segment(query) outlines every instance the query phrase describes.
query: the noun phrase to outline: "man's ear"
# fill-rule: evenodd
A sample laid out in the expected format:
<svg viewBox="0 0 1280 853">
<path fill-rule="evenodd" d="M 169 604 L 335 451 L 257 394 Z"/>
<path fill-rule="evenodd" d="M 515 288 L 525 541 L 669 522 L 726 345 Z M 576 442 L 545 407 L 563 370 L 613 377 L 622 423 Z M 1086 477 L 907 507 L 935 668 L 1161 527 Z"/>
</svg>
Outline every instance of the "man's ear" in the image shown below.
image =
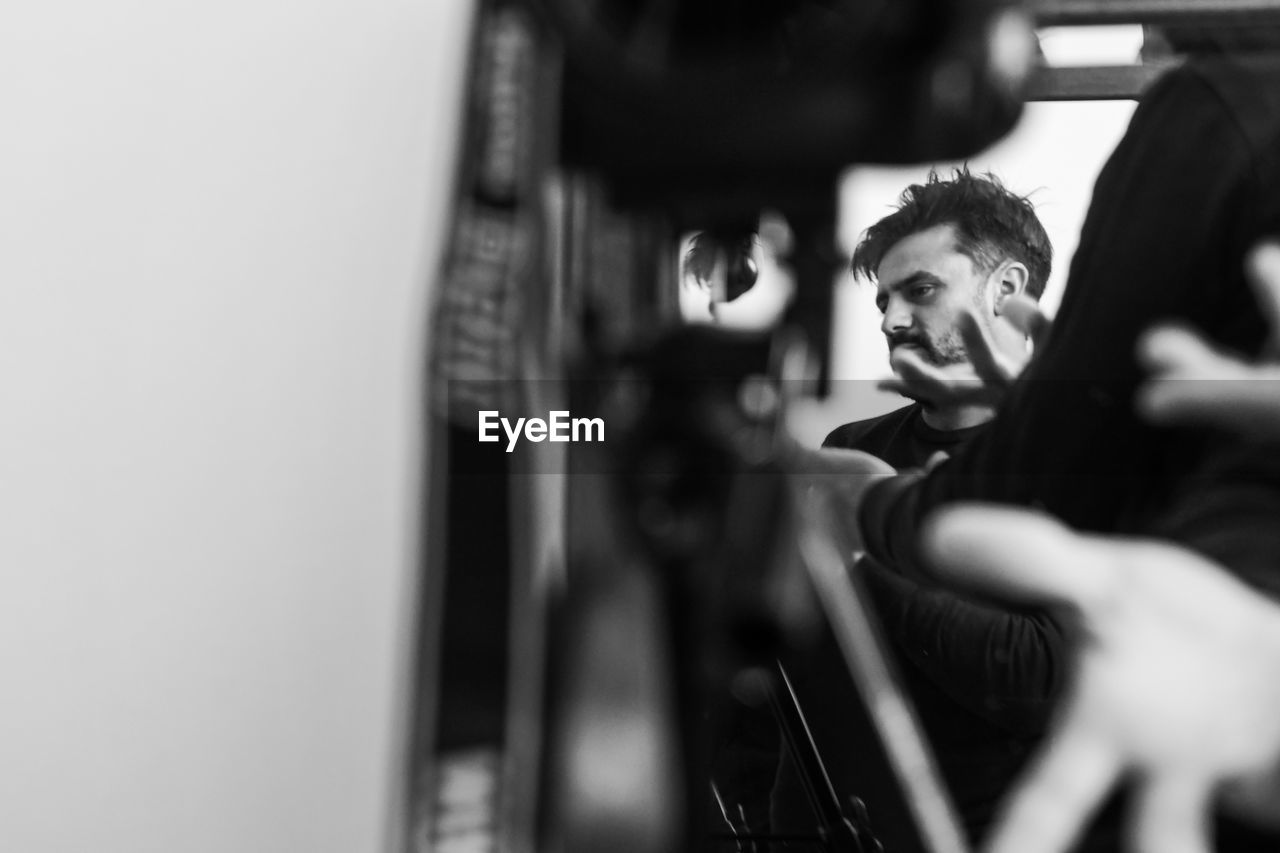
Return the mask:
<svg viewBox="0 0 1280 853">
<path fill-rule="evenodd" d="M 996 316 L 1001 313 L 1005 300 L 1009 297 L 1025 293 L 1029 275 L 1027 267 L 1019 261 L 1006 261 L 996 272 L 996 287 L 994 309 Z"/>
</svg>

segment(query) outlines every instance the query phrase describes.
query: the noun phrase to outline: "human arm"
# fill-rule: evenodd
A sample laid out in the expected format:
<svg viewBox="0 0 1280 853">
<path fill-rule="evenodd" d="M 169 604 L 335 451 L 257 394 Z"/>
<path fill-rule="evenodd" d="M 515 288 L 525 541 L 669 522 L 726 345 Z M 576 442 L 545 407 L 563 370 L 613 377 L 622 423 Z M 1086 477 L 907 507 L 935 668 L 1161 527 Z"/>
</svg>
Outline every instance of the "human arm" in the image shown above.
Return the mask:
<svg viewBox="0 0 1280 853">
<path fill-rule="evenodd" d="M 1280 607 L 1191 550 L 1159 541 L 1082 536 L 1047 518 L 1023 511 L 971 506 L 944 510 L 924 530 L 925 546 L 943 576 L 1017 601 L 1059 604 L 1070 608 L 1080 639 L 1072 688 L 1048 744 L 1016 791 L 986 848 L 992 853 L 1050 853 L 1067 849 L 1099 802 L 1125 773 L 1139 778 L 1137 804 L 1130 828 L 1136 850 L 1188 853 L 1208 852 L 1208 816 L 1216 787 L 1228 782 L 1227 805 L 1256 822 L 1275 824 L 1280 811 L 1280 786 L 1276 785 L 1280 741 Z"/>
<path fill-rule="evenodd" d="M 1042 733 L 1061 690 L 1065 672 L 1066 648 L 1061 624 L 1047 611 L 1036 608 L 1000 606 L 979 601 L 933 585 L 916 583 L 864 559 L 858 565 L 885 632 L 894 645 L 920 673 L 957 704 L 991 724 L 1017 736 Z"/>
</svg>

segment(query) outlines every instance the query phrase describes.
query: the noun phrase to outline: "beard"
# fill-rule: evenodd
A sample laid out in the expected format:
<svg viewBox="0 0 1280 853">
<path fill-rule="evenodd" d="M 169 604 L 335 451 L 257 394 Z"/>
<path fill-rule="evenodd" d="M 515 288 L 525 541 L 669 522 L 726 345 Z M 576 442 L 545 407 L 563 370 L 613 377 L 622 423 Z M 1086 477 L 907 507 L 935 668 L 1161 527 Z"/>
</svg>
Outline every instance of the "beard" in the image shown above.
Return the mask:
<svg viewBox="0 0 1280 853">
<path fill-rule="evenodd" d="M 945 334 L 934 338 L 923 332 L 911 331 L 890 335 L 888 341 L 890 354 L 899 346 L 906 344 L 914 346 L 926 362 L 939 367 L 968 362 L 968 354 L 959 331 L 951 330 Z"/>
</svg>

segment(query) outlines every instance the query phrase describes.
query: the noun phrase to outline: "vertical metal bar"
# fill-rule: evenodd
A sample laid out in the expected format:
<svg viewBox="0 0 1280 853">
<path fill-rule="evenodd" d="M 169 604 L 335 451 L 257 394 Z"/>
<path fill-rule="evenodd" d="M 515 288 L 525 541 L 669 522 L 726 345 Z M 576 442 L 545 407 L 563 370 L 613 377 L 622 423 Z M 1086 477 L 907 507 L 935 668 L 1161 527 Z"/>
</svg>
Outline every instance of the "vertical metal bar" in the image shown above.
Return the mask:
<svg viewBox="0 0 1280 853">
<path fill-rule="evenodd" d="M 907 698 L 895 679 L 871 610 L 846 567 L 844 556 L 833 538 L 836 528 L 830 504 L 816 494 L 805 515 L 808 520 L 800 535 L 800 552 L 836 639 L 905 794 L 926 848 L 934 853 L 968 853 L 969 848 L 956 813 Z"/>
</svg>

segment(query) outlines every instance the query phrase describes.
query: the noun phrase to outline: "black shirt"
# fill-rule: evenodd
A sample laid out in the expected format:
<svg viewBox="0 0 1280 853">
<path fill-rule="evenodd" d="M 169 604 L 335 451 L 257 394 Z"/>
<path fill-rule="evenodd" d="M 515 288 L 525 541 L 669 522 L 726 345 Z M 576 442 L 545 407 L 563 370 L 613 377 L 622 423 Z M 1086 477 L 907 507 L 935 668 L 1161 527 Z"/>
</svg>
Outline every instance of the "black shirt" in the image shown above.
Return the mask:
<svg viewBox="0 0 1280 853">
<path fill-rule="evenodd" d="M 923 467 L 934 454 L 940 451 L 949 454 L 983 429 L 983 425 L 951 430 L 933 428 L 926 422 L 920 405 L 912 404 L 878 417 L 845 424 L 832 430 L 823 442 L 823 446 L 862 450 L 880 458 L 899 470 Z"/>
<path fill-rule="evenodd" d="M 1001 799 L 1046 726 L 1062 681 L 1063 639 L 1059 625 L 1044 612 L 1000 608 L 931 584 L 910 580 L 864 558 L 858 568 L 882 624 L 901 681 L 910 696 L 970 838 L 975 841 L 985 832 Z M 866 803 L 872 830 L 890 851 L 922 850 L 908 810 L 833 638 L 828 632 L 814 650 L 786 664 L 837 793 L 857 795 Z M 983 426 L 941 431 L 925 423 L 920 405 L 911 405 L 876 418 L 843 425 L 829 435 L 823 445 L 871 452 L 900 469 L 922 467 L 939 451 L 950 453 L 983 430 Z M 774 824 L 781 830 L 800 830 L 807 814 L 792 768 L 784 757 L 774 796 Z"/>
</svg>

